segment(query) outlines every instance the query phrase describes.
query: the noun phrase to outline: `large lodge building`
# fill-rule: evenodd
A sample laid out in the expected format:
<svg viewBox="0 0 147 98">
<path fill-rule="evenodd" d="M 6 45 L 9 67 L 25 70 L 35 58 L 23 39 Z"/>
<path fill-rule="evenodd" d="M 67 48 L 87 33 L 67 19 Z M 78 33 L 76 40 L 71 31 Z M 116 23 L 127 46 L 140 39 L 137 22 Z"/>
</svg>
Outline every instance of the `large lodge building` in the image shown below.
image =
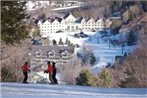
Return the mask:
<svg viewBox="0 0 147 98">
<path fill-rule="evenodd" d="M 80 17 L 81 18 L 76 18 L 70 13 L 67 14 L 63 17 L 61 18 L 57 17 L 53 18 L 49 18 L 45 20 L 42 19 L 38 20 L 37 25 L 38 26 L 42 37 L 46 37 L 49 36 L 50 33 L 55 33 L 59 31 L 69 31 L 84 30 L 94 30 L 92 29 L 99 30 L 103 30 L 105 28 L 109 27 L 110 23 L 110 20 L 108 19 L 104 20 L 103 18 L 99 18 L 95 19 L 88 17 L 90 18 L 86 18 Z"/>
</svg>

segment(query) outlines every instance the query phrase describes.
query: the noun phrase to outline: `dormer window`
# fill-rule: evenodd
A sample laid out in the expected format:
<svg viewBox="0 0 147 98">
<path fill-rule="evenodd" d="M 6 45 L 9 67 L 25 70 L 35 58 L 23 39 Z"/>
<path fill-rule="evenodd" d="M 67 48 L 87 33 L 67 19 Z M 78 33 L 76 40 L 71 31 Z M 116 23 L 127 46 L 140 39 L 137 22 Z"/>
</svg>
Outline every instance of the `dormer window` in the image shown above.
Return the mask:
<svg viewBox="0 0 147 98">
<path fill-rule="evenodd" d="M 48 56 L 50 57 L 54 57 L 55 56 L 55 52 L 56 51 L 52 50 L 48 52 Z"/>
<path fill-rule="evenodd" d="M 68 53 L 66 49 L 64 52 L 62 52 L 61 56 L 62 54 L 62 58 L 68 58 Z"/>
<path fill-rule="evenodd" d="M 37 57 L 41 57 L 42 55 L 42 51 L 41 50 L 37 50 L 35 53 L 36 58 Z"/>
</svg>

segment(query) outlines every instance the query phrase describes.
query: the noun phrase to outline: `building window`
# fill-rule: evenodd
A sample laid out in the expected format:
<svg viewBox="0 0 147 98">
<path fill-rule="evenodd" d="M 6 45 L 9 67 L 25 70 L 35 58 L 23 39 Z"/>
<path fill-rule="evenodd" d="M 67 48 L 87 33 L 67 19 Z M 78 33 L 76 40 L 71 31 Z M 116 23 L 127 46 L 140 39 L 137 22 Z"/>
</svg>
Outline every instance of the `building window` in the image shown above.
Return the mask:
<svg viewBox="0 0 147 98">
<path fill-rule="evenodd" d="M 62 58 L 68 58 L 68 53 L 66 49 L 64 52 L 62 52 L 61 56 L 62 54 Z"/>
<path fill-rule="evenodd" d="M 52 50 L 48 52 L 48 56 L 52 58 L 56 55 L 55 54 L 54 50 Z"/>
<path fill-rule="evenodd" d="M 42 55 L 42 51 L 41 50 L 37 50 L 36 52 L 35 50 L 35 56 L 37 57 L 41 57 Z"/>
</svg>

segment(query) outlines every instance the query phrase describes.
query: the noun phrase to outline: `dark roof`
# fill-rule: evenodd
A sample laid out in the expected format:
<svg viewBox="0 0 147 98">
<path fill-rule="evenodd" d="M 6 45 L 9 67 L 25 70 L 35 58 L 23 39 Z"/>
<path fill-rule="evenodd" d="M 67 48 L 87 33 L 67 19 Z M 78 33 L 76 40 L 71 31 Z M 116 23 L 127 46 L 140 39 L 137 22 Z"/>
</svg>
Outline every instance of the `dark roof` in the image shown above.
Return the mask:
<svg viewBox="0 0 147 98">
<path fill-rule="evenodd" d="M 39 19 L 35 19 L 34 23 L 37 24 L 39 21 Z"/>
<path fill-rule="evenodd" d="M 54 18 L 59 22 L 63 21 L 62 20 L 61 18 L 57 17 Z"/>
<path fill-rule="evenodd" d="M 43 24 L 46 20 L 44 19 L 43 19 L 41 20 Z"/>
<path fill-rule="evenodd" d="M 46 20 L 44 19 L 37 19 L 34 21 L 35 25 L 36 23 L 37 25 L 40 20 L 43 24 Z"/>
<path fill-rule="evenodd" d="M 95 21 L 98 21 L 100 18 L 98 16 Z"/>
<path fill-rule="evenodd" d="M 52 23 L 55 19 L 49 17 L 47 20 Z"/>
<path fill-rule="evenodd" d="M 55 19 L 59 22 L 63 21 L 62 20 L 61 18 L 57 17 L 53 18 L 49 17 L 45 20 L 41 19 L 42 24 L 43 23 L 48 20 L 48 21 L 52 23 Z M 39 21 L 40 20 L 36 20 L 36 25 Z"/>
<path fill-rule="evenodd" d="M 70 15 L 69 11 L 68 14 L 67 12 L 63 18 L 65 19 Z"/>
<path fill-rule="evenodd" d="M 87 19 L 86 17 L 86 22 L 90 20 L 91 18 L 89 16 Z"/>
<path fill-rule="evenodd" d="M 33 45 L 32 50 L 31 48 L 31 52 L 34 56 L 35 52 L 35 51 L 40 50 L 42 51 L 44 56 L 46 56 L 47 55 L 49 51 L 54 50 L 56 55 L 55 54 L 56 58 L 59 58 L 62 52 L 63 53 L 65 51 L 67 51 L 69 54 L 70 55 L 74 53 L 74 47 L 72 46 L 47 46 L 37 45 Z"/>
</svg>

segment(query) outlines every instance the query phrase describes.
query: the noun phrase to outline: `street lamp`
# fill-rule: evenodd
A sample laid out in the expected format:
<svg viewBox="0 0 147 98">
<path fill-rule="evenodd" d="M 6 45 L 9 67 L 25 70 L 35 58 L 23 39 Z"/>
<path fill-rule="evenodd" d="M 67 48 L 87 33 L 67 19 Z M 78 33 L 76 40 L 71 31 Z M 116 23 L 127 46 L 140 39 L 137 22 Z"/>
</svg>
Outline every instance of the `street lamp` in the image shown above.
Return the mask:
<svg viewBox="0 0 147 98">
<path fill-rule="evenodd" d="M 97 41 L 98 39 L 97 43 L 99 44 L 99 36 L 98 34 Z"/>
<path fill-rule="evenodd" d="M 122 53 L 123 55 L 124 48 L 125 44 L 124 46 L 124 42 L 122 45 Z"/>
<path fill-rule="evenodd" d="M 97 41 L 98 45 L 100 41 L 100 33 L 101 32 L 97 31 Z"/>
<path fill-rule="evenodd" d="M 109 50 L 111 48 L 110 45 L 110 35 L 108 35 L 109 43 Z"/>
</svg>

